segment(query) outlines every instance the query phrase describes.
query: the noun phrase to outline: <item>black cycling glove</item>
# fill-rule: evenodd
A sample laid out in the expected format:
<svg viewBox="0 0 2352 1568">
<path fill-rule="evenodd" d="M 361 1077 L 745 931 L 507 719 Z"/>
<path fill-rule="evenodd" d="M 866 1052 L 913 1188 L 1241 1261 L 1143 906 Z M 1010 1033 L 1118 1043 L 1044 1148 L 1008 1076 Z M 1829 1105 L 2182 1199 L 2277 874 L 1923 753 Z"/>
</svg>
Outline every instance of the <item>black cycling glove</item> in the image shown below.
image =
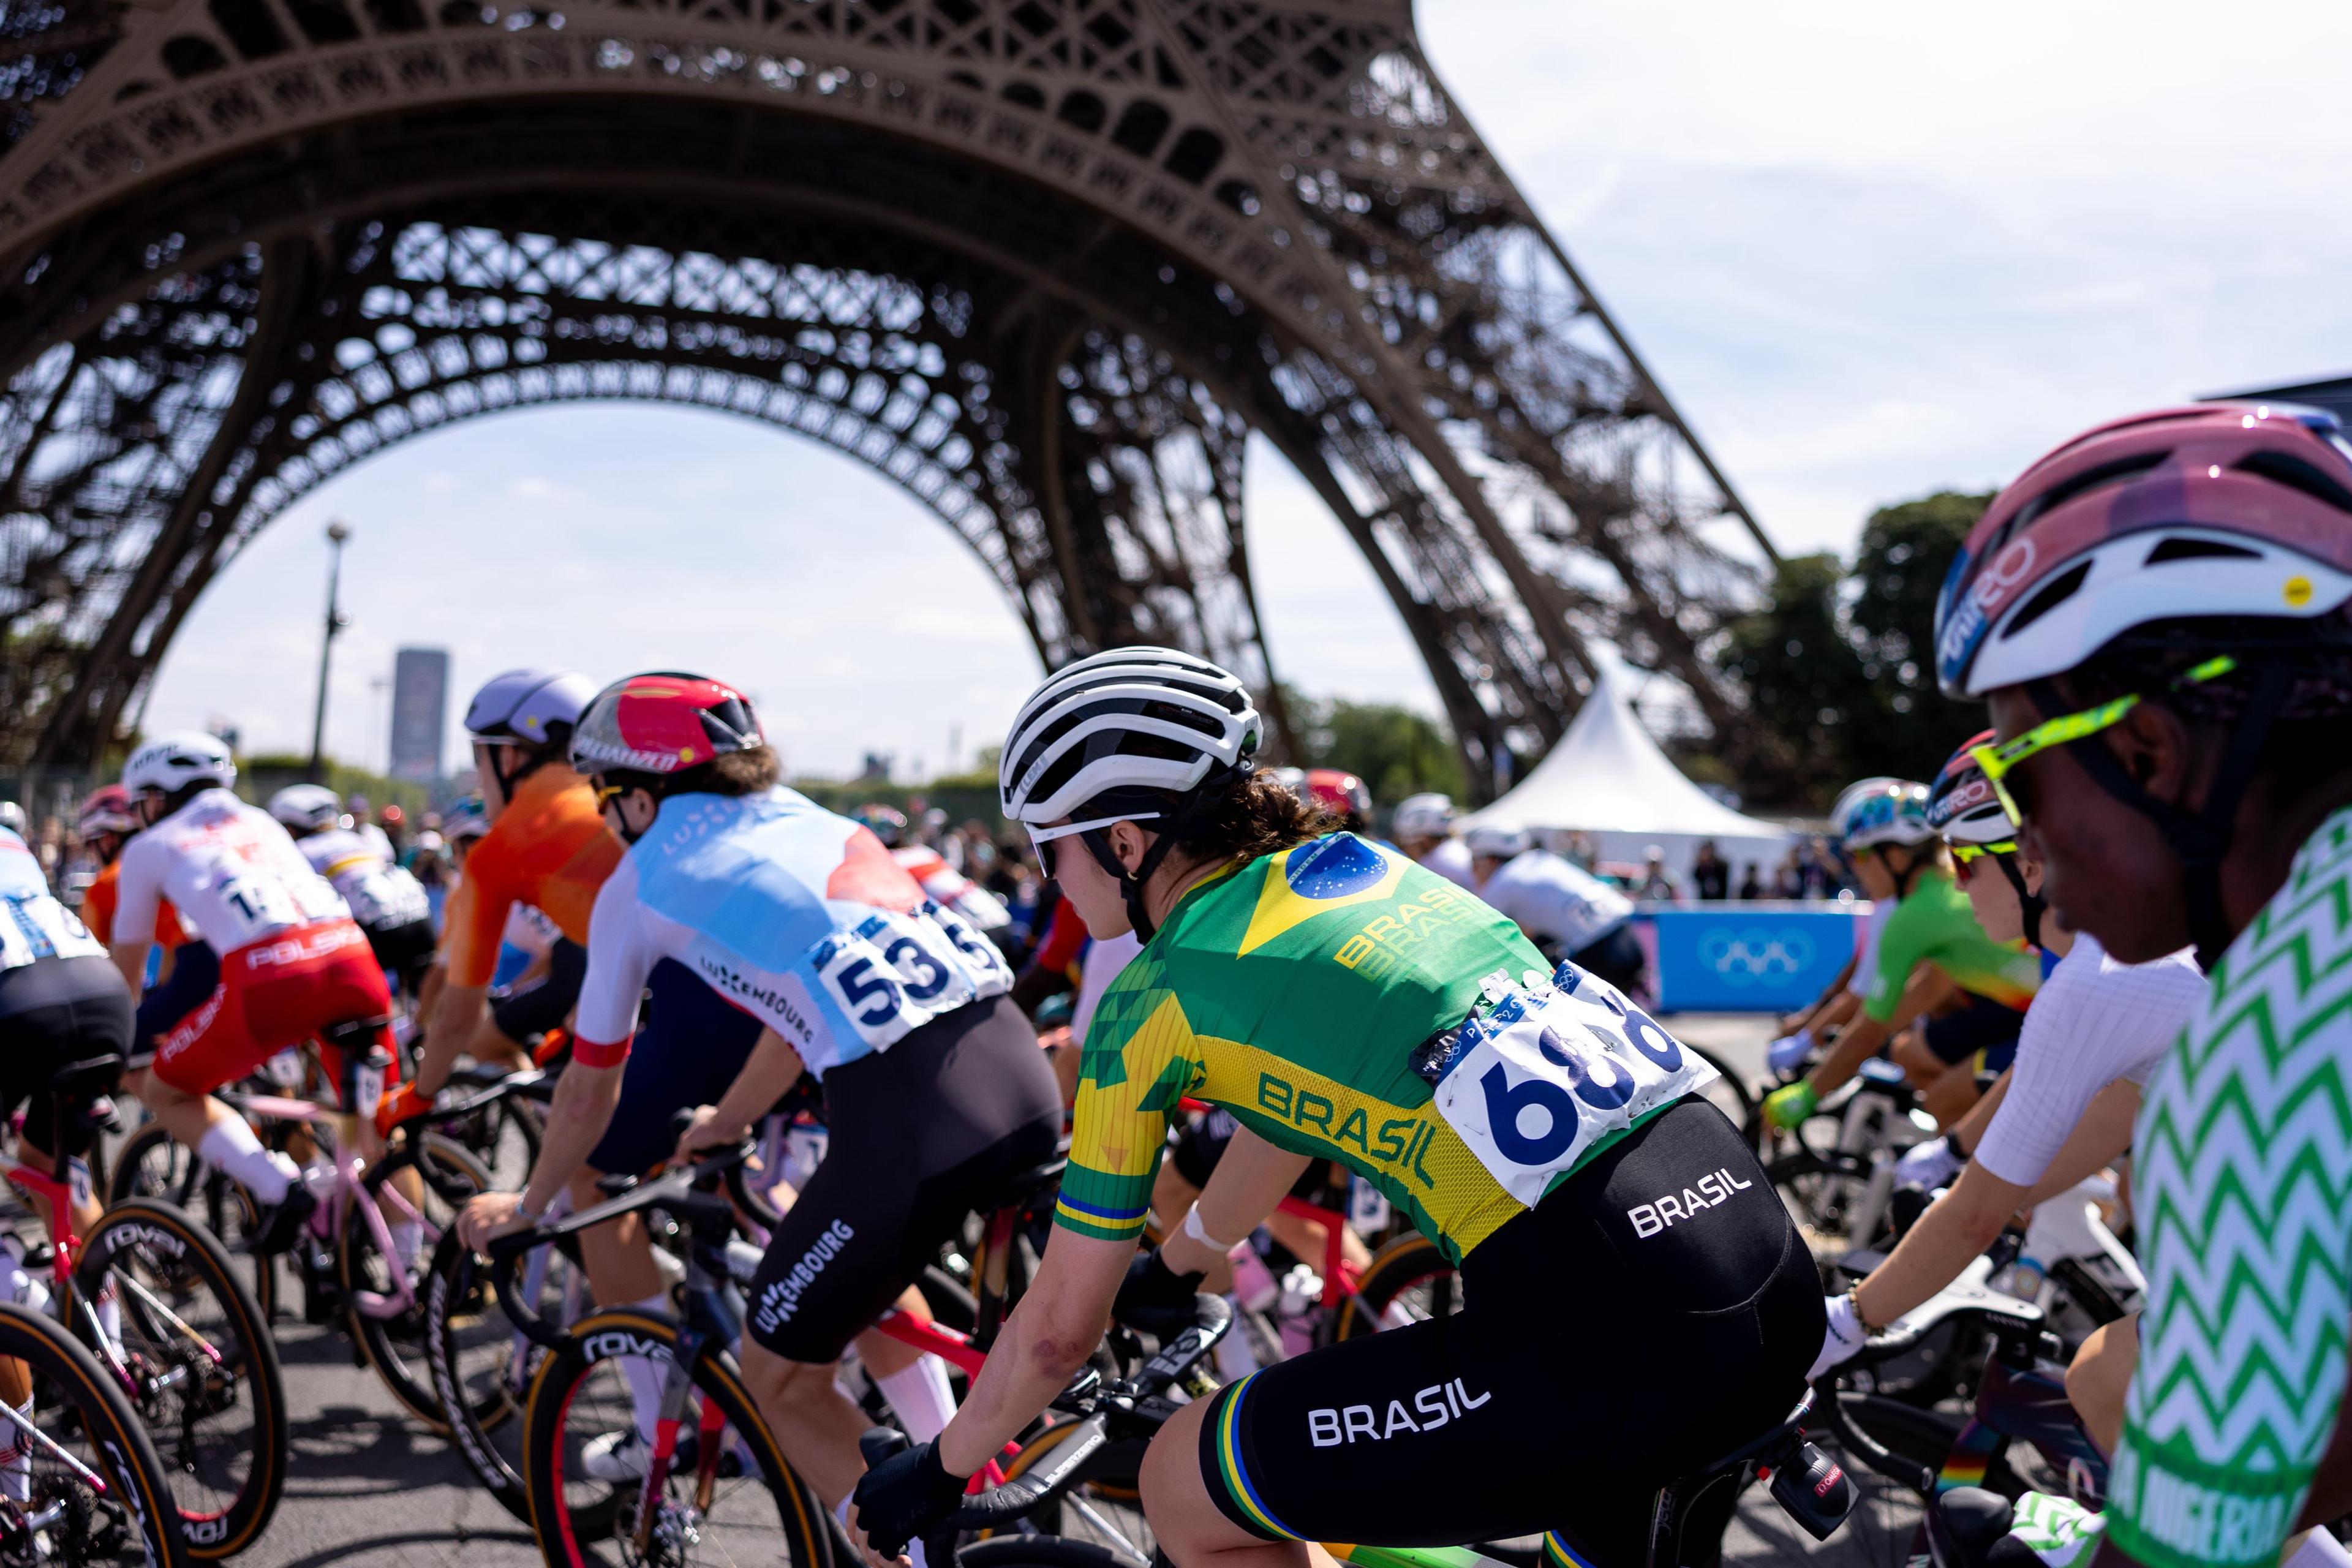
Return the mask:
<svg viewBox="0 0 2352 1568">
<path fill-rule="evenodd" d="M 853 1493 L 859 1525 L 866 1532 L 871 1548 L 884 1556 L 899 1556 L 911 1540 L 920 1540 L 935 1532 L 960 1506 L 969 1479 L 950 1475 L 940 1463 L 936 1441 L 907 1448 L 865 1472 Z"/>
<path fill-rule="evenodd" d="M 1179 1276 L 1165 1264 L 1160 1249 L 1154 1247 L 1138 1256 L 1130 1266 L 1115 1300 L 1112 1315 L 1120 1322 L 1165 1341 L 1193 1323 L 1197 1288 L 1204 1277 L 1200 1271 Z"/>
</svg>

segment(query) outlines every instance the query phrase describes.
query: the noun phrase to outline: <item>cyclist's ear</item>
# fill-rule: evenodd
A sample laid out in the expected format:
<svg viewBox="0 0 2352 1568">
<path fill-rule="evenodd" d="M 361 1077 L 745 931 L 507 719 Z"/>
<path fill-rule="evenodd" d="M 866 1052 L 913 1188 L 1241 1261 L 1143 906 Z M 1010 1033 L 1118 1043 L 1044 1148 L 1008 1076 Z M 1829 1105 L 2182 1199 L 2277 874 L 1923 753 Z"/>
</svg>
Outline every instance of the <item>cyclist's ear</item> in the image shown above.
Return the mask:
<svg viewBox="0 0 2352 1568">
<path fill-rule="evenodd" d="M 2115 752 L 2129 776 L 2154 798 L 2191 810 L 2200 804 L 2219 766 L 2223 746 L 2200 746 L 2188 721 L 2160 700 L 2141 700 L 2101 738 Z"/>
</svg>

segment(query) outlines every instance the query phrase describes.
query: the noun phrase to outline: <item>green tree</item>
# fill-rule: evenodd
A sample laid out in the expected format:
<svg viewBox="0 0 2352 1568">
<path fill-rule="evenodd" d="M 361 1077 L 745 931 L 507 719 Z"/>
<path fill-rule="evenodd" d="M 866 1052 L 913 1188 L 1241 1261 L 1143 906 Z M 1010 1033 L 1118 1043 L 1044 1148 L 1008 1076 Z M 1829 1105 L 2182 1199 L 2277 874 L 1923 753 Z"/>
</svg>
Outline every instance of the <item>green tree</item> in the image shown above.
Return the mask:
<svg viewBox="0 0 2352 1568">
<path fill-rule="evenodd" d="M 1786 559 L 1780 564 L 1769 605 L 1733 622 L 1719 662 L 1745 684 L 1750 705 L 1768 732 L 1786 743 L 1785 761 L 1777 777 L 1741 780 L 1742 792 L 1759 799 L 1779 798 L 1788 804 L 1823 805 L 1822 793 L 1839 788 L 1847 773 L 1853 716 L 1870 710 L 1874 701 L 1862 655 L 1853 645 L 1842 603 L 1846 572 L 1837 556 L 1826 552 Z"/>
<path fill-rule="evenodd" d="M 1442 723 L 1400 705 L 1316 699 L 1287 686 L 1283 693 L 1299 752 L 1297 766 L 1339 768 L 1362 777 L 1379 805 L 1391 805 L 1407 795 L 1438 790 L 1458 799 L 1465 793 L 1466 780 L 1450 732 Z"/>
<path fill-rule="evenodd" d="M 1850 624 L 1874 700 L 1864 735 L 1848 737 L 1861 753 L 1853 759 L 1862 773 L 1884 772 L 1914 778 L 1928 778 L 1961 740 L 1983 726 L 1981 704 L 1947 700 L 1937 686 L 1932 642 L 1936 604 L 1941 586 L 1968 533 L 1987 510 L 1994 495 L 1946 490 L 1877 510 L 1865 522 L 1853 571 Z"/>
</svg>

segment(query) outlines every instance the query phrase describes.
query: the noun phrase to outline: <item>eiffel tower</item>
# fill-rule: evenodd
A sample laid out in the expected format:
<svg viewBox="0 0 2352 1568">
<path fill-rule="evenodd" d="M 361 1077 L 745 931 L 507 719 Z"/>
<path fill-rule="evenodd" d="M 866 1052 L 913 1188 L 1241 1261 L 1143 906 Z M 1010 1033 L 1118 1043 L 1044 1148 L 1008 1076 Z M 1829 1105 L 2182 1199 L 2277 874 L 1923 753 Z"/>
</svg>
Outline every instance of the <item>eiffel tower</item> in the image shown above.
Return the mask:
<svg viewBox="0 0 2352 1568">
<path fill-rule="evenodd" d="M 1402 0 L 37 0 L 9 10 L 0 150 L 0 766 L 88 765 L 118 737 L 197 595 L 273 516 L 341 468 L 410 437 L 499 410 L 583 398 L 633 398 L 729 411 L 825 443 L 877 468 L 932 510 L 993 574 L 1047 666 L 1138 637 L 1198 649 L 1274 693 L 1242 527 L 1244 446 L 1256 431 L 1298 469 L 1362 552 L 1428 667 L 1479 792 L 1558 738 L 1591 685 L 1598 640 L 1679 681 L 1735 763 L 1769 745 L 1706 650 L 1721 620 L 1751 599 L 1769 543 L 1610 316 L 1433 74 Z"/>
</svg>

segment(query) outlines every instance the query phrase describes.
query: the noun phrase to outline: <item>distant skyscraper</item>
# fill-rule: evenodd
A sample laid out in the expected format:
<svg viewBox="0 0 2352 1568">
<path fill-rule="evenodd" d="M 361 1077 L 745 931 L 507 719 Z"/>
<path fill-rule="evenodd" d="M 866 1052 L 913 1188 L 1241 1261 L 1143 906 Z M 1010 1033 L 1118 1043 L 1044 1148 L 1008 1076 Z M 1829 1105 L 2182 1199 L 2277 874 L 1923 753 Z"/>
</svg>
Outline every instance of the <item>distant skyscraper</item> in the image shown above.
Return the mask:
<svg viewBox="0 0 2352 1568">
<path fill-rule="evenodd" d="M 448 651 L 439 648 L 403 647 L 396 654 L 391 715 L 390 771 L 394 777 L 423 782 L 441 776 L 443 739 L 446 724 L 449 667 Z"/>
</svg>

